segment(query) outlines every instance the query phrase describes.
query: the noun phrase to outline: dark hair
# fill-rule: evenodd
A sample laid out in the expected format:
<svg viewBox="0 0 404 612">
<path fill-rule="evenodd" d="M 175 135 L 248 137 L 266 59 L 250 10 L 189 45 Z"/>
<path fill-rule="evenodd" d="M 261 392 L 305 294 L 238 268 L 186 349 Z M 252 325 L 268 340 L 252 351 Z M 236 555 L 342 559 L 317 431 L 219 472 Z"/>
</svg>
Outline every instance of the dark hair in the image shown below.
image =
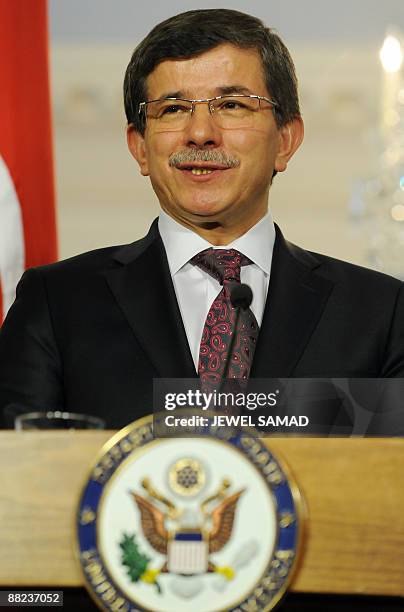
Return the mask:
<svg viewBox="0 0 404 612">
<path fill-rule="evenodd" d="M 255 17 L 238 11 L 227 9 L 204 9 L 185 12 L 170 18 L 155 26 L 136 48 L 133 53 L 125 74 L 124 85 L 124 103 L 128 124 L 132 123 L 137 131 L 144 135 L 145 124 L 143 115 L 138 114 L 139 103 L 147 99 L 146 79 L 159 63 L 167 59 L 188 58 L 196 56 L 221 44 L 230 43 L 241 48 L 256 49 L 260 54 L 266 86 L 269 94 L 280 106 L 276 108 L 275 116 L 278 127 L 284 125 L 300 115 L 297 82 L 294 65 L 288 50 L 278 35 Z"/>
</svg>

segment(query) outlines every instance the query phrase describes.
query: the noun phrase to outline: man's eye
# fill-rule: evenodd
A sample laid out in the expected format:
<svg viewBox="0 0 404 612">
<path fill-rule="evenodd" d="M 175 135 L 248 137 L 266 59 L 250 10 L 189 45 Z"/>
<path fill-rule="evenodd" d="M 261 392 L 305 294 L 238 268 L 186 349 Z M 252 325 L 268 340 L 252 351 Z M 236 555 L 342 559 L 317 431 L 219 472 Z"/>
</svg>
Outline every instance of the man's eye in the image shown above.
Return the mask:
<svg viewBox="0 0 404 612">
<path fill-rule="evenodd" d="M 219 109 L 222 110 L 237 110 L 246 108 L 246 106 L 244 103 L 236 101 L 226 101 L 221 104 L 220 103 Z"/>
<path fill-rule="evenodd" d="M 162 109 L 161 111 L 161 115 L 172 114 L 180 113 L 185 112 L 188 110 L 185 106 L 177 105 L 178 104 L 173 104 Z"/>
</svg>

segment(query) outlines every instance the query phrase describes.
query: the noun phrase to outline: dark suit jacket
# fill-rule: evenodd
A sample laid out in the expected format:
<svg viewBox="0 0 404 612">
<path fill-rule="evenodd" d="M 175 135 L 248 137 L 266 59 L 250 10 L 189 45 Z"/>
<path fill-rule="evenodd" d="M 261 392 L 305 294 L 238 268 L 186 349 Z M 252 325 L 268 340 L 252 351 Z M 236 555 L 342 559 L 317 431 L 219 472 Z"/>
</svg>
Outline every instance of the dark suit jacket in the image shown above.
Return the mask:
<svg viewBox="0 0 404 612">
<path fill-rule="evenodd" d="M 12 404 L 41 409 L 62 409 L 74 412 L 95 414 L 105 418 L 108 427 L 119 427 L 152 411 L 152 377 L 179 378 L 197 377 L 170 275 L 165 252 L 156 221 L 146 237 L 127 246 L 104 248 L 51 265 L 28 270 L 18 285 L 17 297 L 0 332 L 0 409 Z M 304 250 L 287 242 L 277 227 L 268 297 L 251 372 L 251 377 L 404 377 L 404 285 L 394 278 Z"/>
</svg>

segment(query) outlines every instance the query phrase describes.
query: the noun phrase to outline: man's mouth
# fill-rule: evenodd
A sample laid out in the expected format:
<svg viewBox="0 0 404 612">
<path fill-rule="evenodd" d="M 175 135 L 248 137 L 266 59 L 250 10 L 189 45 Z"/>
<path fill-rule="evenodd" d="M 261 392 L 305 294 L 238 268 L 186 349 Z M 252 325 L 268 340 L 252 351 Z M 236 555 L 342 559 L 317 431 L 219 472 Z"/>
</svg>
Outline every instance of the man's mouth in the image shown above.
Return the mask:
<svg viewBox="0 0 404 612">
<path fill-rule="evenodd" d="M 220 171 L 228 169 L 228 166 L 218 165 L 199 164 L 195 165 L 191 164 L 190 165 L 184 164 L 180 164 L 176 166 L 179 170 L 191 172 L 195 176 L 201 175 L 205 175 L 210 174 L 216 171 L 220 170 Z"/>
<path fill-rule="evenodd" d="M 212 173 L 215 169 L 200 168 L 194 167 L 190 167 L 185 169 L 191 171 L 193 175 L 197 175 L 208 174 Z"/>
</svg>

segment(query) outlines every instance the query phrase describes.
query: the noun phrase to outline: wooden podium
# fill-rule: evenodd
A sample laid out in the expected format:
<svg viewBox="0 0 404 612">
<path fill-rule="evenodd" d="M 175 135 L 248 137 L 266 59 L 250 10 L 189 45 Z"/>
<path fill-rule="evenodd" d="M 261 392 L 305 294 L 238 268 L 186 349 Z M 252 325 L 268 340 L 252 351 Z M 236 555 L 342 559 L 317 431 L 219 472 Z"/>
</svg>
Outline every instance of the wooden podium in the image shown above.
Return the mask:
<svg viewBox="0 0 404 612">
<path fill-rule="evenodd" d="M 404 439 L 364 439 L 268 438 L 268 446 L 287 462 L 298 482 L 307 503 L 308 517 L 303 545 L 304 553 L 291 588 L 299 592 L 404 596 Z M 84 585 L 75 556 L 75 511 L 80 492 L 94 458 L 105 441 L 112 436 L 113 431 L 23 432 L 2 431 L 0 435 L 0 537 L 2 552 L 0 556 L 0 586 L 50 586 L 71 587 Z"/>
</svg>

